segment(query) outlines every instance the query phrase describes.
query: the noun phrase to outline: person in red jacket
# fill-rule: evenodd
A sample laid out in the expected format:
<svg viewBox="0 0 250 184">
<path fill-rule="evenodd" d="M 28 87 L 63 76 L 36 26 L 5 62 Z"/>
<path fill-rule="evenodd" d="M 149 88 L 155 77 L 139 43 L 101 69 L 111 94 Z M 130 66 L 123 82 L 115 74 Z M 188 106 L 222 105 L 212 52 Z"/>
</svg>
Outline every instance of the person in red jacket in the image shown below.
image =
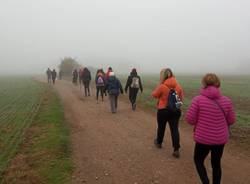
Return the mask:
<svg viewBox="0 0 250 184">
<path fill-rule="evenodd" d="M 221 158 L 223 154 L 224 146 L 228 140 L 229 134 L 228 127 L 235 122 L 235 114 L 231 100 L 227 97 L 221 95 L 219 87 L 220 87 L 220 80 L 215 74 L 209 73 L 204 76 L 202 80 L 203 87 L 200 92 L 200 95 L 194 97 L 185 117 L 188 123 L 194 126 L 194 139 L 196 143 L 194 150 L 194 159 L 197 171 L 203 184 L 208 184 L 209 182 L 205 166 L 204 165 L 204 161 L 211 151 L 211 162 L 213 170 L 213 184 L 219 184 L 221 180 Z"/>
<path fill-rule="evenodd" d="M 157 99 L 158 99 L 157 108 L 158 109 L 157 114 L 157 120 L 158 126 L 157 133 L 157 137 L 154 142 L 157 148 L 161 148 L 164 136 L 167 121 L 169 124 L 171 133 L 172 141 L 172 145 L 174 149 L 173 156 L 177 158 L 180 156 L 179 150 L 180 146 L 179 130 L 178 125 L 179 127 L 179 120 L 181 116 L 181 110 L 179 109 L 180 110 L 174 112 L 169 109 L 168 108 L 168 103 L 169 93 L 171 89 L 174 89 L 178 95 L 181 101 L 183 100 L 183 91 L 181 87 L 175 78 L 171 69 L 167 68 L 162 70 L 160 76 L 160 85 L 153 91 L 152 96 Z"/>
</svg>

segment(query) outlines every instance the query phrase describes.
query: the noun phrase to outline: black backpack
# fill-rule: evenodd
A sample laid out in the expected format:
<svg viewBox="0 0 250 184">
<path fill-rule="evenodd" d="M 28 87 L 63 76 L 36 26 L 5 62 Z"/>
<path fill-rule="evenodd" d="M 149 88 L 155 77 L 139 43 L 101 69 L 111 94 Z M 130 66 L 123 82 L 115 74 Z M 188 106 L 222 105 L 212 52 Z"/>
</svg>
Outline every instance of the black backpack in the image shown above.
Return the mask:
<svg viewBox="0 0 250 184">
<path fill-rule="evenodd" d="M 182 103 L 177 93 L 174 89 L 170 89 L 168 97 L 168 102 L 167 109 L 172 112 L 175 112 L 180 111 L 180 106 L 181 108 Z"/>
</svg>

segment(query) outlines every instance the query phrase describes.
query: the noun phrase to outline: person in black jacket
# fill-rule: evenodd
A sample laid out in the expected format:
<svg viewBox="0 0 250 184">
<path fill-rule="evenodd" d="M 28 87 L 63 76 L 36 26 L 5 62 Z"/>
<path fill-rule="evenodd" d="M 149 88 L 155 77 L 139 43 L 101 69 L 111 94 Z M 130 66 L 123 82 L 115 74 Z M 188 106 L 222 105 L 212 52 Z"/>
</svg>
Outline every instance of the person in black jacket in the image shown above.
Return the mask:
<svg viewBox="0 0 250 184">
<path fill-rule="evenodd" d="M 52 80 L 54 85 L 55 83 L 55 82 L 57 75 L 57 71 L 56 73 L 55 69 L 53 69 L 52 74 Z"/>
<path fill-rule="evenodd" d="M 139 77 L 135 68 L 131 71 L 130 75 L 127 80 L 125 88 L 125 92 L 126 94 L 129 87 L 129 99 L 131 103 L 132 107 L 132 110 L 135 110 L 136 108 L 136 100 L 139 89 L 140 89 L 141 92 L 143 92 L 143 89 L 140 76 Z"/>
<path fill-rule="evenodd" d="M 78 73 L 77 69 L 74 69 L 72 73 L 73 78 L 72 81 L 73 84 L 77 85 L 77 81 L 79 76 L 78 77 Z"/>
<path fill-rule="evenodd" d="M 85 67 L 83 70 L 82 75 L 82 81 L 84 86 L 85 92 L 85 96 L 88 96 L 86 95 L 90 96 L 90 89 L 89 87 L 91 79 L 91 74 L 89 70 L 87 70 L 89 69 Z"/>
</svg>

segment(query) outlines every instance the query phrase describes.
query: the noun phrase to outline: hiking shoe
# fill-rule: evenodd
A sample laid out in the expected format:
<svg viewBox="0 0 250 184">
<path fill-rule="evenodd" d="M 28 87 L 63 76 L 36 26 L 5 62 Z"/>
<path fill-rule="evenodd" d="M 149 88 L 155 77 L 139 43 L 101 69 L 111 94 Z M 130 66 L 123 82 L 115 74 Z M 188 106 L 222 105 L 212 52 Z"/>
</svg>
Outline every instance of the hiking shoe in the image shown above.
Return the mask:
<svg viewBox="0 0 250 184">
<path fill-rule="evenodd" d="M 179 150 L 175 150 L 172 155 L 176 158 L 179 158 L 180 157 L 180 153 Z"/>
<path fill-rule="evenodd" d="M 158 142 L 155 138 L 154 142 L 155 146 L 160 149 L 161 147 L 162 149 L 162 144 L 158 143 Z"/>
<path fill-rule="evenodd" d="M 135 102 L 132 106 L 132 110 L 136 110 L 136 105 Z"/>
</svg>

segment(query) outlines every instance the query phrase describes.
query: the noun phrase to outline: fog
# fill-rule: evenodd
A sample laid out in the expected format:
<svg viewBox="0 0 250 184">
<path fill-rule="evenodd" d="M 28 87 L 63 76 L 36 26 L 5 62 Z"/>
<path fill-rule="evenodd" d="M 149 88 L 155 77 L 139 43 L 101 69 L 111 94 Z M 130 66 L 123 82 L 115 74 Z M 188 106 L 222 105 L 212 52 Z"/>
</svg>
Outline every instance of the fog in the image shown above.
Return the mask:
<svg viewBox="0 0 250 184">
<path fill-rule="evenodd" d="M 117 0 L 0 0 L 0 74 L 15 73 L 44 73 L 47 67 L 57 68 L 61 58 L 68 56 L 72 57 L 85 66 L 104 67 L 111 65 L 118 72 L 124 73 L 136 66 L 140 72 L 156 73 L 163 67 L 169 67 L 179 73 L 192 73 L 215 72 L 226 74 L 248 74 L 250 66 L 250 0 L 244 0 Z"/>
</svg>

